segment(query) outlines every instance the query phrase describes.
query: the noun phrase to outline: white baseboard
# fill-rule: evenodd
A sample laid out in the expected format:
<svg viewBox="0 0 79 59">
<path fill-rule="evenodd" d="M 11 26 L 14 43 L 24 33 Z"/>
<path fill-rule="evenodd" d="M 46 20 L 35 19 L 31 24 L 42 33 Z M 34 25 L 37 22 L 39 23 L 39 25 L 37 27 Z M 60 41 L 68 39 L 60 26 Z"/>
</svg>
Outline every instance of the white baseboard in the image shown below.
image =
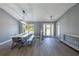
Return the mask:
<svg viewBox="0 0 79 59">
<path fill-rule="evenodd" d="M 5 41 L 0 43 L 0 45 L 3 45 L 11 41 L 12 39 Z"/>
</svg>

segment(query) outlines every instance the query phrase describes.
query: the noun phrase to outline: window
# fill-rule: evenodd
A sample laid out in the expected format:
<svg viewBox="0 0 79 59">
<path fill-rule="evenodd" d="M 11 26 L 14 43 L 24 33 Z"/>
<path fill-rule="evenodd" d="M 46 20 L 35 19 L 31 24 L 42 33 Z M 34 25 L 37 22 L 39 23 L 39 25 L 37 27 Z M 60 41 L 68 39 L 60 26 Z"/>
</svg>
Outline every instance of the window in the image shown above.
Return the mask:
<svg viewBox="0 0 79 59">
<path fill-rule="evenodd" d="M 28 24 L 25 29 L 26 34 L 27 33 L 32 32 L 34 33 L 34 24 Z"/>
</svg>

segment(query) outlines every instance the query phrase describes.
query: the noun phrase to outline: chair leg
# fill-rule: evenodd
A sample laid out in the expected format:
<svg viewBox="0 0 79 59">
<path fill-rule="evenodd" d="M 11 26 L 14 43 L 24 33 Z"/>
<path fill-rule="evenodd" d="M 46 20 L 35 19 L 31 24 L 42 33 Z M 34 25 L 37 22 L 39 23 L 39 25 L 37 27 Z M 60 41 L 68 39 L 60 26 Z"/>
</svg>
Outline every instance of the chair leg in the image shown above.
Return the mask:
<svg viewBox="0 0 79 59">
<path fill-rule="evenodd" d="M 13 41 L 11 48 L 12 49 L 16 47 L 15 41 L 14 43 Z"/>
<path fill-rule="evenodd" d="M 18 45 L 20 50 L 21 47 L 23 47 L 23 42 L 21 40 Z"/>
</svg>

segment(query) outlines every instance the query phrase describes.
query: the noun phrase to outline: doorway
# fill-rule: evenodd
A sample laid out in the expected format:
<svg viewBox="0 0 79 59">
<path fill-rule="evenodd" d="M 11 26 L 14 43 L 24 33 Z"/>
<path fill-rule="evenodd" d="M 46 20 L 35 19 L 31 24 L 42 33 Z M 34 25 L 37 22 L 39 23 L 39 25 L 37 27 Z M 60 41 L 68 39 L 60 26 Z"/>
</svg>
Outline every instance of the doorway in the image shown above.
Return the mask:
<svg viewBox="0 0 79 59">
<path fill-rule="evenodd" d="M 53 38 L 54 34 L 54 24 L 52 23 L 47 23 L 43 24 L 43 36 L 52 36 Z"/>
</svg>

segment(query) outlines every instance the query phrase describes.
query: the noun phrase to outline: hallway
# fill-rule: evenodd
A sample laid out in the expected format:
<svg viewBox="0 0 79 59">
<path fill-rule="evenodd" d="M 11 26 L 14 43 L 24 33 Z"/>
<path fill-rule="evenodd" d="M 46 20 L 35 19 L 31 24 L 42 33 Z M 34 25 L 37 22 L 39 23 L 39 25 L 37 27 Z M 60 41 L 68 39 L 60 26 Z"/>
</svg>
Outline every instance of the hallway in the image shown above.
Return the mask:
<svg viewBox="0 0 79 59">
<path fill-rule="evenodd" d="M 5 55 L 9 56 L 7 55 L 14 56 L 79 56 L 79 53 L 75 51 L 71 48 L 70 48 L 64 44 L 62 43 L 58 40 L 54 38 L 44 38 L 44 39 L 41 43 L 37 37 L 35 43 L 33 46 L 25 46 L 20 49 L 17 48 L 17 47 L 12 50 L 10 48 L 10 43 L 7 44 L 2 47 L 2 49 L 0 49 L 0 55 L 4 55 L 7 56 Z"/>
</svg>

